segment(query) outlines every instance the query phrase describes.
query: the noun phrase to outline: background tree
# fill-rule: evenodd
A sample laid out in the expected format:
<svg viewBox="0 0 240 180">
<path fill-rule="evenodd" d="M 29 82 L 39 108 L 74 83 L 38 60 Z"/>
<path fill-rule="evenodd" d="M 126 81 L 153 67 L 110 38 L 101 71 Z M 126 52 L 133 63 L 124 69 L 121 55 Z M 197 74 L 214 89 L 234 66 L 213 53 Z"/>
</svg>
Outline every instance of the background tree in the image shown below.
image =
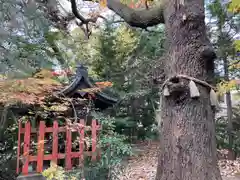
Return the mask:
<svg viewBox="0 0 240 180">
<path fill-rule="evenodd" d="M 163 28 L 161 27 L 157 28 L 155 32 L 147 32 L 143 30 L 135 30 L 127 28 L 124 24 L 117 26 L 107 24 L 106 28 L 103 28 L 100 32 L 98 40 L 99 44 L 93 47 L 96 53 L 93 57 L 92 64 L 93 69 L 100 79 L 107 80 L 113 82 L 113 89 L 115 93 L 120 94 L 121 102 L 114 108 L 115 112 L 111 114 L 117 118 L 116 122 L 117 124 L 116 131 L 126 133 L 132 137 L 145 138 L 147 133 L 150 137 L 151 131 L 156 128 L 155 121 L 155 110 L 159 102 L 158 85 L 154 83 L 153 78 L 154 71 L 159 70 L 160 63 L 159 62 L 159 58 L 164 52 L 163 46 L 164 40 Z M 162 45 L 156 48 L 160 43 Z"/>
</svg>

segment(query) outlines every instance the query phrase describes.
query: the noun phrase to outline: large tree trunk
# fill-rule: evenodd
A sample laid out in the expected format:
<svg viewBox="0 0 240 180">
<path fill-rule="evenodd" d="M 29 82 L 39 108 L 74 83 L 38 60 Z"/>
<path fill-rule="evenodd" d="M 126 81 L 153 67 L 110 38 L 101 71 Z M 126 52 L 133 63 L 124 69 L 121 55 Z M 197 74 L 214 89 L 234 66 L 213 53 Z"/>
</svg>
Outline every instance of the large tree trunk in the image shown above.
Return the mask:
<svg viewBox="0 0 240 180">
<path fill-rule="evenodd" d="M 163 97 L 162 108 L 162 116 L 163 124 L 161 140 L 161 149 L 158 166 L 156 180 L 221 180 L 220 172 L 217 165 L 217 160 L 215 136 L 214 111 L 210 104 L 210 100 L 209 95 L 210 89 L 201 85 L 197 85 L 200 91 L 200 97 L 197 99 L 191 99 L 189 93 L 188 82 L 181 79 L 175 79 L 169 86 L 170 96 Z M 168 44 L 168 58 L 165 65 L 165 73 L 167 77 L 171 77 L 175 75 L 182 74 L 197 78 L 212 84 L 214 67 L 213 62 L 215 55 L 207 38 L 204 19 L 204 0 L 185 0 L 184 5 L 180 5 L 176 0 L 169 0 L 166 4 L 164 14 Z"/>
</svg>

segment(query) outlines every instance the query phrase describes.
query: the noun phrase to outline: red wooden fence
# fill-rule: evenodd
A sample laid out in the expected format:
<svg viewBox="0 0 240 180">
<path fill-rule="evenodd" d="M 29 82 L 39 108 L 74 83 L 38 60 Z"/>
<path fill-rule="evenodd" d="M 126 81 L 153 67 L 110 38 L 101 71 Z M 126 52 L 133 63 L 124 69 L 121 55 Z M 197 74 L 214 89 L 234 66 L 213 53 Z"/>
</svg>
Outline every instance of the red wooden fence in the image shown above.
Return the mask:
<svg viewBox="0 0 240 180">
<path fill-rule="evenodd" d="M 84 151 L 84 133 L 85 125 L 84 120 L 80 120 L 79 127 L 75 130 L 71 129 L 68 125 L 61 127 L 59 127 L 58 122 L 54 120 L 53 127 L 46 127 L 44 121 L 40 121 L 39 127 L 38 131 L 36 128 L 31 128 L 30 122 L 28 120 L 25 124 L 25 127 L 22 127 L 22 123 L 19 121 L 18 143 L 17 162 L 17 173 L 20 174 L 20 159 L 23 163 L 22 170 L 22 174 L 27 175 L 28 171 L 29 163 L 32 162 L 37 162 L 37 172 L 43 172 L 43 162 L 47 160 L 53 161 L 57 164 L 57 159 L 65 159 L 65 170 L 72 170 L 72 158 L 79 158 L 79 165 L 83 164 L 84 155 L 91 156 L 92 161 L 96 160 L 97 153 L 96 152 L 97 135 L 97 131 L 100 130 L 100 125 L 97 125 L 97 120 L 92 120 L 91 130 L 92 144 L 92 151 Z M 52 154 L 44 155 L 44 139 L 46 133 L 53 133 Z M 66 136 L 65 153 L 58 153 L 58 132 L 65 132 Z M 30 155 L 29 152 L 31 151 L 30 146 L 31 134 L 35 134 L 33 133 L 38 134 L 38 140 L 37 155 Z M 72 152 L 72 132 L 76 130 L 80 134 L 79 145 L 79 152 Z M 21 135 L 24 134 L 24 138 L 23 153 L 21 153 Z"/>
</svg>

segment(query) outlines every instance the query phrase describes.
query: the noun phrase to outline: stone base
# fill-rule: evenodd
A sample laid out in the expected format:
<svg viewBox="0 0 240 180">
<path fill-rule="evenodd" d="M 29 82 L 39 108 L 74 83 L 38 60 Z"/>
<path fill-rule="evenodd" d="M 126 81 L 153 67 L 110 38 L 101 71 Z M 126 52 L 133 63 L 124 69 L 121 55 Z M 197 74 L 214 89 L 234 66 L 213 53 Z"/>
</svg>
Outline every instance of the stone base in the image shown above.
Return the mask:
<svg viewBox="0 0 240 180">
<path fill-rule="evenodd" d="M 47 179 L 40 174 L 30 174 L 28 175 L 24 175 L 26 176 L 21 175 L 17 177 L 17 180 L 45 180 Z"/>
</svg>

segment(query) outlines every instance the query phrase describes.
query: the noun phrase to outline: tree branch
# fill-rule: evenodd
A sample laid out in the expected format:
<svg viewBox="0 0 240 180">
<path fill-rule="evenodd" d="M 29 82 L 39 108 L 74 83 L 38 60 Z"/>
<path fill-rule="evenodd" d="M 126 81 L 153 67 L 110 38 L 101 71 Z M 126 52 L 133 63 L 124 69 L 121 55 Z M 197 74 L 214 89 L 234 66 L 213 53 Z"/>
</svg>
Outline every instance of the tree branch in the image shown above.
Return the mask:
<svg viewBox="0 0 240 180">
<path fill-rule="evenodd" d="M 91 18 L 87 18 L 87 19 L 82 16 L 79 12 L 77 8 L 76 0 L 70 0 L 71 2 L 71 6 L 72 12 L 76 18 L 80 20 L 82 22 L 76 22 L 77 25 L 82 29 L 84 33 L 88 40 L 89 36 L 90 38 L 91 32 L 89 29 L 89 24 L 90 22 L 95 23 L 97 22 L 97 20 L 99 17 L 104 19 L 105 21 L 105 18 L 101 16 L 98 15 Z M 86 27 L 86 28 L 83 27 L 84 23 Z"/>
<path fill-rule="evenodd" d="M 157 25 L 161 23 L 164 23 L 163 8 L 164 5 L 162 4 L 156 5 L 156 7 L 147 10 L 145 9 L 142 10 L 138 9 L 133 9 L 123 4 L 118 0 L 107 0 L 107 7 L 113 11 L 126 21 L 125 22 L 134 27 L 146 28 L 148 27 Z"/>
<path fill-rule="evenodd" d="M 107 0 L 107 7 L 113 11 L 128 23 L 130 26 L 142 28 L 144 29 L 148 27 L 157 25 L 161 23 L 164 23 L 164 19 L 163 12 L 164 4 L 159 4 L 155 7 L 151 9 L 133 9 L 124 4 L 121 3 L 120 0 Z M 77 9 L 76 0 L 71 0 L 72 11 L 75 16 L 80 20 L 81 20 L 82 24 L 86 24 L 90 22 L 91 22 L 95 23 L 100 16 L 99 16 L 92 18 L 86 19 L 79 13 Z M 84 0 L 87 1 L 93 1 L 91 0 Z"/>
<path fill-rule="evenodd" d="M 89 18 L 87 19 L 82 16 L 78 11 L 77 7 L 76 0 L 70 0 L 71 2 L 71 6 L 72 12 L 75 16 L 75 17 L 81 21 L 83 25 L 84 24 L 88 24 L 90 22 L 96 23 L 94 22 L 96 22 L 98 17 Z"/>
</svg>

